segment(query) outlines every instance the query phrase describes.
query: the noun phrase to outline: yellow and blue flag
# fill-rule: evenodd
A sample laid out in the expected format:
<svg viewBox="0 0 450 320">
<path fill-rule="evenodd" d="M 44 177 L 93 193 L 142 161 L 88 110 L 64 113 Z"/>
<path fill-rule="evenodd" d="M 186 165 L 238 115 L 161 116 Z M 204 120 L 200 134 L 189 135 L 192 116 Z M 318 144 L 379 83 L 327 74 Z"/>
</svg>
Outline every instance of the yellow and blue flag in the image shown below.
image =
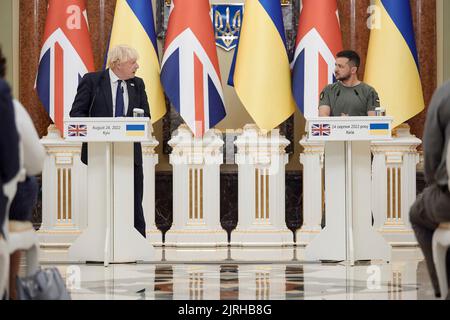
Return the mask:
<svg viewBox="0 0 450 320">
<path fill-rule="evenodd" d="M 163 117 L 166 112 L 165 98 L 160 80 L 160 68 L 152 5 L 151 0 L 117 0 L 110 40 L 109 48 L 119 45 L 127 45 L 133 47 L 138 51 L 140 58 L 138 62 L 140 66 L 135 76 L 141 77 L 145 83 L 146 91 L 149 103 L 152 122 L 154 123 Z"/>
<path fill-rule="evenodd" d="M 272 130 L 295 112 L 295 105 L 291 88 L 291 76 L 281 7 L 280 0 L 246 0 L 244 18 L 242 24 L 238 46 L 230 73 L 230 79 L 234 84 L 236 92 L 244 106 L 260 129 Z"/>
<path fill-rule="evenodd" d="M 375 4 L 381 9 L 380 21 L 381 25 L 380 29 L 371 29 L 364 81 L 376 89 L 380 98 L 380 104 L 386 108 L 386 114 L 393 117 L 393 127 L 397 126 L 421 112 L 424 108 L 423 94 L 419 71 L 419 64 L 414 34 L 410 4 L 409 0 L 376 0 Z"/>
</svg>

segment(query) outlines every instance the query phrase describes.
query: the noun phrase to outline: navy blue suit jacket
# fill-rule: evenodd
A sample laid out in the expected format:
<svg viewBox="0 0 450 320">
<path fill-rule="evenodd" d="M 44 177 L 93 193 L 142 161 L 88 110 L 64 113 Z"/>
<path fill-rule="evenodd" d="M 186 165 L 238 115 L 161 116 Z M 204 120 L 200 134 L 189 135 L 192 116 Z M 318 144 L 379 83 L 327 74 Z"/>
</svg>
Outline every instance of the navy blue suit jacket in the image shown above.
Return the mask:
<svg viewBox="0 0 450 320">
<path fill-rule="evenodd" d="M 112 93 L 109 74 L 109 69 L 98 72 L 94 72 L 85 74 L 78 87 L 76 96 L 74 100 L 70 114 L 71 117 L 113 117 L 113 108 Z M 138 108 L 143 109 L 145 117 L 150 117 L 150 113 L 148 101 L 143 80 L 139 77 L 135 77 L 126 81 L 129 99 L 129 103 L 126 116 L 133 117 L 133 108 Z M 134 157 L 135 165 L 142 165 L 142 153 L 140 143 L 134 143 Z M 83 163 L 87 164 L 87 144 L 83 144 L 82 149 L 81 159 Z"/>
</svg>

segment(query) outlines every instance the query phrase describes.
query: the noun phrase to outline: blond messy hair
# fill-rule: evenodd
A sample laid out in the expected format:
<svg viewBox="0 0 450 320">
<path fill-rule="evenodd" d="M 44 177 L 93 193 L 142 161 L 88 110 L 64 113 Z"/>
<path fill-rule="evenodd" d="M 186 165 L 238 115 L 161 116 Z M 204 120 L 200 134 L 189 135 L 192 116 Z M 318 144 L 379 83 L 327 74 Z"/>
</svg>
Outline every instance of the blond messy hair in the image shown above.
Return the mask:
<svg viewBox="0 0 450 320">
<path fill-rule="evenodd" d="M 139 55 L 136 49 L 126 45 L 118 45 L 109 50 L 108 57 L 107 66 L 112 69 L 117 65 L 117 64 L 132 60 L 137 60 L 139 59 Z"/>
</svg>

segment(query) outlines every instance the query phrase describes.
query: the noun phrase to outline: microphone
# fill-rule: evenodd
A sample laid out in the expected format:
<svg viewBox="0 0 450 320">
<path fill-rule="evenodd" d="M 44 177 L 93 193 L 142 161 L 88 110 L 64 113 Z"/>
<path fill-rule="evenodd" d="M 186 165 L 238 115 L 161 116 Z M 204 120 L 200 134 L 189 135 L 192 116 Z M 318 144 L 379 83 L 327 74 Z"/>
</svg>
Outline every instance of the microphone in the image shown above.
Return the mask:
<svg viewBox="0 0 450 320">
<path fill-rule="evenodd" d="M 91 117 L 91 114 L 92 110 L 95 100 L 100 88 L 100 82 L 101 80 L 104 76 L 104 71 L 99 78 L 99 80 L 97 82 L 95 91 L 94 96 L 90 105 L 89 109 L 88 116 Z"/>
<path fill-rule="evenodd" d="M 374 91 L 372 91 L 372 105 L 375 106 L 376 106 L 376 103 L 380 104 L 379 103 L 379 99 L 377 95 L 376 95 Z"/>
<path fill-rule="evenodd" d="M 361 97 L 360 96 L 357 90 L 355 88 L 354 91 L 355 94 L 362 103 L 365 104 Z"/>
<path fill-rule="evenodd" d="M 337 95 L 338 98 L 340 96 L 340 92 L 342 91 L 338 90 Z"/>
</svg>

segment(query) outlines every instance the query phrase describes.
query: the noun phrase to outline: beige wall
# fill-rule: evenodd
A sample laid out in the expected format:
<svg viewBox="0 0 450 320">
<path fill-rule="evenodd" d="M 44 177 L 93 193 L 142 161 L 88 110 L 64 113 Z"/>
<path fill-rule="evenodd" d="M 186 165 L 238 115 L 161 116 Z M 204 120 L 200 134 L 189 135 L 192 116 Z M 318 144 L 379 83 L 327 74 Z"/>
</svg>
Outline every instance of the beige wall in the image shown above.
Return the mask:
<svg viewBox="0 0 450 320">
<path fill-rule="evenodd" d="M 450 79 L 450 1 L 445 0 L 443 6 L 443 31 L 442 29 L 443 37 L 443 80 L 447 80 Z"/>
<path fill-rule="evenodd" d="M 0 19 L 1 23 L 0 34 L 0 46 L 1 44 L 3 54 L 6 56 L 7 62 L 7 73 L 6 80 L 14 87 L 14 49 L 13 50 L 14 45 L 13 22 L 13 5 L 14 0 L 2 0 L 0 3 Z"/>
</svg>

